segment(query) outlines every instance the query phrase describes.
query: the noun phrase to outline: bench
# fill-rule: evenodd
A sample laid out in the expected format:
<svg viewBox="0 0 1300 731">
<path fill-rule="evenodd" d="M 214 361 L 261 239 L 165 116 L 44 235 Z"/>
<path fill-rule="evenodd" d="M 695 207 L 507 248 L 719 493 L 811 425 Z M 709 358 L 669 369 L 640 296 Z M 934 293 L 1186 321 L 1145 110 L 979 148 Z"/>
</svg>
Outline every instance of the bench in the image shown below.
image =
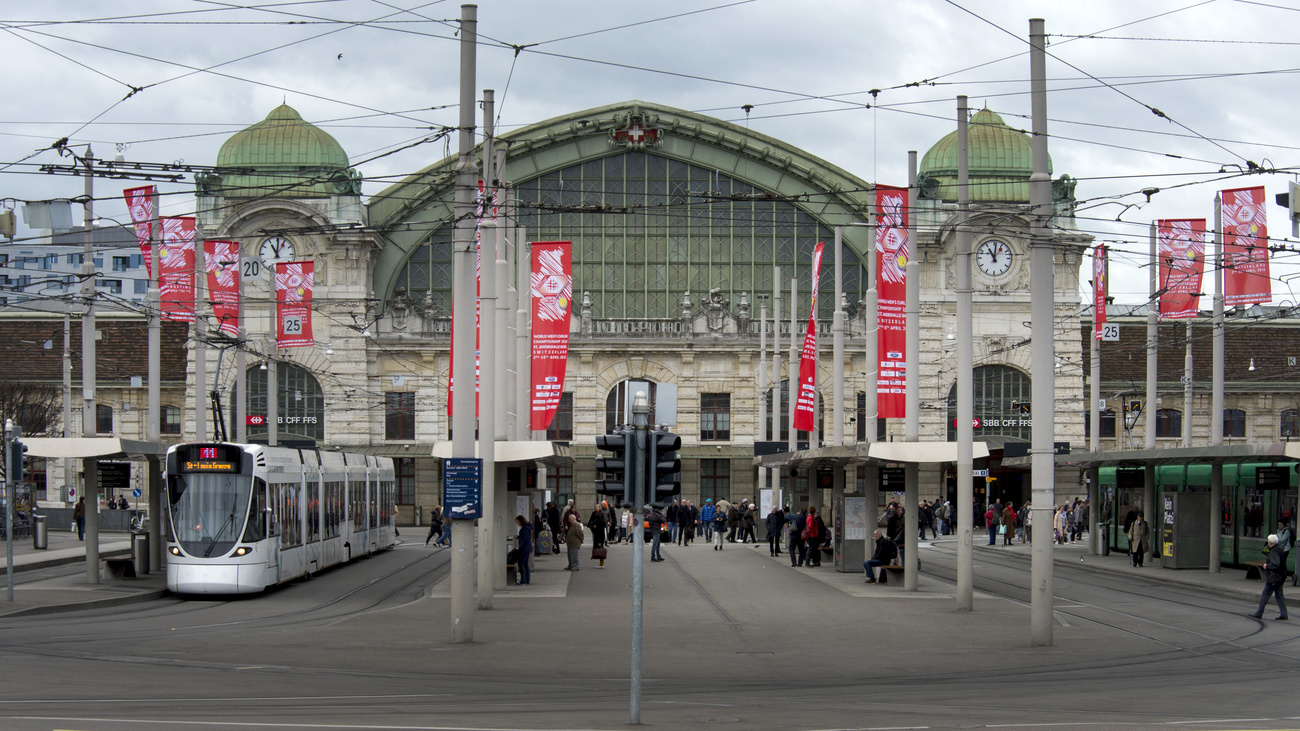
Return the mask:
<svg viewBox="0 0 1300 731">
<path fill-rule="evenodd" d="M 891 572 L 897 572 L 901 574 L 904 570 L 904 566 L 900 564 L 894 563 L 896 564 L 882 565 L 879 567 L 880 571 L 878 583 L 883 584 L 888 583 L 888 574 Z"/>
<path fill-rule="evenodd" d="M 1257 580 L 1262 580 L 1266 562 L 1262 561 L 1245 561 L 1246 571 L 1246 579 L 1248 580 L 1253 578 Z"/>
<path fill-rule="evenodd" d="M 118 579 L 127 578 L 137 578 L 133 558 L 127 557 L 121 558 L 107 558 L 103 560 L 111 576 Z"/>
</svg>

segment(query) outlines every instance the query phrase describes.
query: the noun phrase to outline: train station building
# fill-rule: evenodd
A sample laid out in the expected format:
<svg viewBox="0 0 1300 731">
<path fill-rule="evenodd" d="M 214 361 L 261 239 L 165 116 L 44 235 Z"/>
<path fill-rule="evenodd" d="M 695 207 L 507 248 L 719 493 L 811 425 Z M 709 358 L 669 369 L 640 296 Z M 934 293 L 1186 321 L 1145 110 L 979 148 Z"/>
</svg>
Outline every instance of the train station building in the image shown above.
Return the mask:
<svg viewBox="0 0 1300 731">
<path fill-rule="evenodd" d="M 554 499 L 573 497 L 584 511 L 595 501 L 595 437 L 627 421 L 631 393 L 648 393 L 653 421 L 681 435 L 684 500 L 760 498 L 756 451 L 789 438 L 787 406 L 778 433 L 764 427 L 776 396 L 784 405 L 792 331 L 800 338 L 808 319 L 812 250 L 842 226 L 843 301 L 835 302 L 829 266 L 823 266 L 818 303 L 820 405 L 817 432 L 796 434 L 797 441 L 826 445 L 833 430 L 831 324 L 837 306 L 846 312 L 843 429 L 847 446 L 866 441 L 869 426 L 866 299 L 869 222 L 876 182 L 904 186 L 908 181 L 871 181 L 778 140 L 713 117 L 634 100 L 576 112 L 499 135 L 509 198 L 502 221 L 517 241 L 572 241 L 573 291 L 567 371 L 559 410 L 547 430 L 532 437 L 570 445 L 573 464 L 541 465 L 519 478 L 528 490 L 550 490 Z M 185 387 L 164 390 L 164 410 L 181 428 L 175 439 L 191 439 L 213 416 L 192 394 L 221 394 L 230 438 L 266 439 L 266 427 L 236 417 L 267 414 L 267 362 L 276 362 L 279 440 L 391 456 L 396 462 L 401 525 L 440 502 L 440 470 L 433 448 L 450 437 L 447 410 L 451 323 L 454 156 L 442 160 L 363 200 L 359 172 L 334 138 L 283 105 L 223 144 L 213 173 L 195 180 L 202 236 L 242 243 L 246 340 L 205 339 L 205 383 L 196 382 L 195 337 L 185 342 Z M 1030 396 L 1028 205 L 1032 156 L 1029 136 L 987 108 L 974 114 L 969 129 L 974 248 L 1000 246 L 1009 258 L 973 270 L 975 440 L 987 443 L 990 456 L 975 466 L 996 480 L 975 479 L 977 499 L 1024 500 L 1029 496 L 1029 468 L 1003 464 L 1008 444 L 1028 443 L 1033 415 L 1023 413 Z M 955 131 L 939 140 L 900 141 L 899 157 L 915 144 L 921 151 L 914 256 L 920 265 L 920 439 L 955 440 L 955 268 L 957 148 Z M 1056 441 L 1086 448 L 1089 313 L 1081 295 L 1081 272 L 1092 238 L 1075 222 L 1075 180 L 1057 170 L 1054 183 Z M 1229 389 L 1235 439 L 1273 442 L 1296 432 L 1300 399 L 1282 355 L 1297 341 L 1293 311 L 1284 308 L 1229 337 Z M 276 260 L 314 261 L 313 346 L 275 348 L 271 267 Z M 1127 391 L 1141 312 L 1111 312 L 1131 336 L 1103 349 L 1103 391 Z M 99 403 L 131 418 L 110 425 L 115 435 L 137 438 L 143 390 L 126 378 L 100 387 Z M 830 474 L 779 473 L 783 503 L 828 504 L 811 491 L 830 489 Z M 1165 373 L 1182 355 L 1160 360 L 1172 395 L 1132 428 L 1170 430 L 1181 394 L 1178 374 Z M 923 499 L 956 497 L 953 467 L 928 466 L 919 477 Z M 1119 448 L 1133 433 L 1115 413 L 1102 415 L 1103 448 Z M 233 348 L 245 350 L 248 392 L 243 410 L 236 408 Z M 1080 470 L 1058 470 L 1057 496 L 1086 495 Z M 903 419 L 878 421 L 879 440 L 902 441 Z M 861 469 L 847 479 L 846 490 L 871 497 L 877 494 Z M 773 328 L 780 332 L 780 370 L 760 378 L 760 368 L 772 366 Z M 1277 346 L 1256 356 L 1255 370 L 1244 370 L 1257 337 Z M 1210 416 L 1180 416 L 1178 422 L 1203 435 Z M 200 308 L 204 334 L 216 331 L 210 309 Z M 791 313 L 790 279 L 798 280 L 795 312 Z M 48 485 L 61 484 L 61 472 L 49 470 Z"/>
</svg>

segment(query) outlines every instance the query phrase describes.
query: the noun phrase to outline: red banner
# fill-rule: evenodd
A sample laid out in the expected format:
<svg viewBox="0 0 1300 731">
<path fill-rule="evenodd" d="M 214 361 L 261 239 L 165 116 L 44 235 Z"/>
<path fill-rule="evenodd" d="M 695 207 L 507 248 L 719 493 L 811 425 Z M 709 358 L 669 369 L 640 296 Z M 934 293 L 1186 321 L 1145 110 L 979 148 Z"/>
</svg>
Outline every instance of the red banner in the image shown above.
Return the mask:
<svg viewBox="0 0 1300 731">
<path fill-rule="evenodd" d="M 1269 270 L 1269 255 L 1264 186 L 1222 191 L 1223 244 L 1224 292 L 1226 306 L 1247 305 L 1271 301 L 1271 280 Z"/>
<path fill-rule="evenodd" d="M 207 274 L 208 295 L 219 330 L 234 336 L 239 335 L 239 324 L 238 319 L 240 292 L 240 247 L 238 242 L 228 241 L 206 241 L 204 245 L 205 270 Z"/>
<path fill-rule="evenodd" d="M 816 245 L 813 255 L 811 287 L 811 303 L 810 314 L 800 358 L 797 395 L 794 407 L 792 424 L 796 430 L 810 431 L 815 428 L 816 416 L 818 354 L 816 320 L 820 266 L 824 248 L 824 242 L 820 242 Z"/>
<path fill-rule="evenodd" d="M 1094 330 L 1093 337 L 1099 341 L 1102 337 L 1103 329 L 1106 322 L 1108 290 L 1107 273 L 1107 248 L 1100 245 L 1094 248 L 1093 257 L 1094 316 Z"/>
<path fill-rule="evenodd" d="M 275 281 L 277 312 L 276 335 L 278 348 L 311 347 L 314 343 L 311 324 L 314 262 L 281 262 L 276 264 Z"/>
<path fill-rule="evenodd" d="M 194 282 L 196 219 L 192 217 L 160 218 L 162 231 L 159 252 L 160 269 L 158 275 L 161 302 L 160 307 L 162 320 L 189 322 L 195 321 L 196 297 Z"/>
<path fill-rule="evenodd" d="M 1204 266 L 1206 219 L 1157 220 L 1157 241 L 1161 295 L 1159 302 L 1159 317 L 1170 319 L 1183 319 L 1194 318 L 1198 315 Z"/>
<path fill-rule="evenodd" d="M 124 197 L 126 201 L 146 270 L 152 280 L 151 239 L 151 227 L 155 206 L 156 190 L 154 186 L 139 187 L 124 189 Z"/>
<path fill-rule="evenodd" d="M 570 242 L 532 242 L 531 296 L 532 304 L 530 429 L 543 431 L 549 427 L 559 406 L 563 392 L 567 363 L 572 300 L 572 263 Z"/>
<path fill-rule="evenodd" d="M 906 409 L 906 286 L 905 267 L 909 257 L 908 224 L 908 188 L 878 185 L 876 189 L 876 286 L 878 298 L 878 373 L 877 392 L 878 414 L 880 418 L 904 418 Z"/>
</svg>

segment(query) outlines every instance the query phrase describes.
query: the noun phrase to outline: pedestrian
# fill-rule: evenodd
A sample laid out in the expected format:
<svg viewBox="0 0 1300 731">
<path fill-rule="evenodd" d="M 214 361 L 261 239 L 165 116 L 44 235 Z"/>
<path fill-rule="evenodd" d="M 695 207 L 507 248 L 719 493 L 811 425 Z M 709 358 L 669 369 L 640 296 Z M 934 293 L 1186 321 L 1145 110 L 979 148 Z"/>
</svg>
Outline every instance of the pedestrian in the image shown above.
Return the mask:
<svg viewBox="0 0 1300 731">
<path fill-rule="evenodd" d="M 629 542 L 632 540 L 630 531 L 633 526 L 635 521 L 635 517 L 628 507 L 625 506 L 620 517 L 619 529 L 620 533 L 619 542 Z"/>
<path fill-rule="evenodd" d="M 1066 541 L 1068 520 L 1066 516 L 1066 508 L 1063 504 L 1055 510 L 1053 517 L 1053 522 L 1054 538 L 1057 543 L 1063 545 Z"/>
<path fill-rule="evenodd" d="M 994 505 L 990 504 L 984 514 L 985 527 L 988 532 L 988 545 L 994 546 L 999 522 L 999 515 Z"/>
<path fill-rule="evenodd" d="M 727 503 L 727 540 L 728 544 L 735 544 L 736 540 L 736 532 L 740 527 L 740 509 L 731 503 Z"/>
<path fill-rule="evenodd" d="M 696 520 L 697 516 L 695 506 L 689 501 L 683 501 L 681 506 L 678 510 L 678 529 L 677 544 L 684 547 L 688 546 L 694 534 Z"/>
<path fill-rule="evenodd" d="M 1023 519 L 1022 542 L 1027 542 L 1032 544 L 1032 518 L 1033 514 L 1031 502 L 1027 502 L 1023 509 Z"/>
<path fill-rule="evenodd" d="M 73 515 L 78 535 L 78 539 L 84 541 L 85 521 L 85 510 L 86 512 L 85 498 L 81 496 L 74 508 Z"/>
<path fill-rule="evenodd" d="M 568 552 L 569 565 L 564 570 L 579 571 L 579 551 L 584 541 L 584 536 L 581 523 L 575 511 L 569 515 L 565 536 L 565 542 Z"/>
<path fill-rule="evenodd" d="M 746 509 L 742 518 L 743 529 L 742 542 L 757 543 L 756 530 L 758 505 L 754 504 L 748 504 Z"/>
<path fill-rule="evenodd" d="M 1016 522 L 1016 513 L 1014 509 L 1012 501 L 1008 501 L 1003 508 L 1000 518 L 999 532 L 1003 539 L 1002 546 L 1012 546 Z"/>
<path fill-rule="evenodd" d="M 532 542 L 532 524 L 527 521 L 523 515 L 518 515 L 515 520 L 518 527 L 517 542 L 517 549 L 518 557 L 516 562 L 517 576 L 517 585 L 530 585 L 530 563 L 533 551 Z"/>
<path fill-rule="evenodd" d="M 895 543 L 884 536 L 880 530 L 876 529 L 873 534 L 875 542 L 875 549 L 872 557 L 863 563 L 864 571 L 867 577 L 865 583 L 877 583 L 874 570 L 876 567 L 892 565 L 898 554 L 898 549 Z"/>
<path fill-rule="evenodd" d="M 815 506 L 810 506 L 805 521 L 805 530 L 802 536 L 805 542 L 805 554 L 804 565 L 811 568 L 820 566 L 820 558 L 819 553 L 821 538 L 819 531 L 820 523 Z"/>
<path fill-rule="evenodd" d="M 1293 546 L 1293 536 L 1291 531 L 1289 519 L 1284 512 L 1284 517 L 1278 521 L 1278 527 L 1277 534 L 1279 541 L 1279 545 L 1283 552 L 1283 566 L 1286 570 L 1290 550 Z M 1297 585 L 1295 572 L 1287 570 L 1284 572 L 1292 577 L 1293 586 Z"/>
<path fill-rule="evenodd" d="M 713 521 L 716 513 L 716 509 L 711 498 L 704 501 L 705 502 L 700 512 L 699 521 L 703 537 L 709 541 L 713 541 Z"/>
<path fill-rule="evenodd" d="M 785 522 L 785 516 L 778 506 L 773 505 L 769 514 L 765 520 L 765 524 L 769 545 L 770 555 L 774 557 L 781 555 L 781 536 Z"/>
<path fill-rule="evenodd" d="M 679 511 L 678 501 L 675 498 L 669 505 L 664 513 L 667 521 L 668 541 L 673 542 L 676 536 L 677 522 L 677 515 Z"/>
<path fill-rule="evenodd" d="M 1268 536 L 1266 549 L 1267 555 L 1264 574 L 1265 585 L 1261 595 L 1257 610 L 1249 616 L 1257 619 L 1261 618 L 1270 595 L 1275 596 L 1280 614 L 1274 619 L 1284 621 L 1288 620 L 1288 612 L 1283 592 L 1286 575 L 1286 554 L 1281 547 L 1278 534 Z"/>
<path fill-rule="evenodd" d="M 932 509 L 928 501 L 922 501 L 918 513 L 918 518 L 919 540 L 926 540 L 926 529 L 931 526 L 932 513 Z"/>
<path fill-rule="evenodd" d="M 726 527 L 727 516 L 725 511 L 720 504 L 714 511 L 712 517 L 712 523 L 709 529 L 712 535 L 713 546 L 715 550 L 719 551 L 723 549 Z"/>
<path fill-rule="evenodd" d="M 1144 554 L 1149 550 L 1150 540 L 1150 531 L 1149 524 L 1145 521 L 1143 511 L 1137 510 L 1134 522 L 1130 527 L 1128 533 L 1129 548 L 1133 567 L 1144 567 Z M 1285 613 L 1284 605 L 1281 610 Z"/>
<path fill-rule="evenodd" d="M 802 511 L 789 520 L 788 549 L 790 555 L 792 567 L 800 567 L 804 565 L 804 554 L 805 542 L 802 537 L 805 529 L 807 516 L 806 511 Z"/>
<path fill-rule="evenodd" d="M 545 509 L 545 518 L 553 538 L 553 546 L 552 550 L 554 554 L 559 554 L 560 550 L 559 546 L 562 537 L 561 528 L 561 516 L 558 508 L 553 501 L 547 501 Z"/>
<path fill-rule="evenodd" d="M 646 509 L 648 513 L 645 524 L 647 533 L 646 537 L 651 543 L 651 562 L 659 562 L 665 560 L 661 557 L 660 550 L 662 535 L 665 531 L 666 517 L 658 508 L 647 504 Z"/>
<path fill-rule="evenodd" d="M 429 546 L 431 540 L 440 539 L 443 529 L 443 521 L 440 506 L 436 506 L 431 510 L 429 534 L 426 537 L 426 546 Z"/>
<path fill-rule="evenodd" d="M 607 532 L 607 512 L 600 506 L 592 513 L 587 524 L 592 533 L 592 540 L 593 558 L 599 561 L 598 567 L 603 568 L 606 560 L 596 551 L 606 548 Z"/>
</svg>

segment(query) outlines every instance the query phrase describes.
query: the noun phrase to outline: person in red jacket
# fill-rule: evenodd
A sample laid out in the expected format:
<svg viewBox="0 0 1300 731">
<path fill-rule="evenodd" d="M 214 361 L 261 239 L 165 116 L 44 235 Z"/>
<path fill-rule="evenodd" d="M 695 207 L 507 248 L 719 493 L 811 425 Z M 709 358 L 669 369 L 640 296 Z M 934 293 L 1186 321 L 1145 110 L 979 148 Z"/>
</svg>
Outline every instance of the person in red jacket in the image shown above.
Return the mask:
<svg viewBox="0 0 1300 731">
<path fill-rule="evenodd" d="M 809 506 L 804 530 L 806 547 L 805 566 L 815 567 L 820 565 L 820 555 L 819 555 L 821 540 L 817 510 L 814 506 Z"/>
</svg>

